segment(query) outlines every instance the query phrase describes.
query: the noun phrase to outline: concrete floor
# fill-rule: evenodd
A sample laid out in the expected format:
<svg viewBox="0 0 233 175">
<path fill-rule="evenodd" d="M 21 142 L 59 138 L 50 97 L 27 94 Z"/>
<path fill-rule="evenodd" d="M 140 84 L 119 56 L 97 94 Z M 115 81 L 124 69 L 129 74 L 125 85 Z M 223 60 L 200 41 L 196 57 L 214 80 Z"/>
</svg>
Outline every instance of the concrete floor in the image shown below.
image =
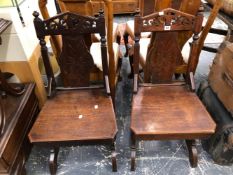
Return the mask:
<svg viewBox="0 0 233 175">
<path fill-rule="evenodd" d="M 211 157 L 202 147 L 201 141 L 197 140 L 198 146 L 199 159 L 197 168 L 191 168 L 189 163 L 187 150 L 184 141 L 175 140 L 175 141 L 140 141 L 137 149 L 136 172 L 130 172 L 130 157 L 129 136 L 130 116 L 132 89 L 132 80 L 128 79 L 127 76 L 130 71 L 128 57 L 123 58 L 123 63 L 121 71 L 122 79 L 117 85 L 116 100 L 116 116 L 118 127 L 118 133 L 116 142 L 116 146 L 118 169 L 118 173 L 111 173 L 111 161 L 109 148 L 104 146 L 82 146 L 61 148 L 58 157 L 58 175 L 88 175 L 92 174 L 97 175 L 107 175 L 111 174 L 120 175 L 129 175 L 133 174 L 138 175 L 199 175 L 228 175 L 233 174 L 233 166 L 221 166 L 216 164 L 212 161 Z M 34 146 L 26 164 L 27 174 L 32 175 L 42 175 L 49 174 L 48 160 L 49 156 L 49 150 L 45 148 Z M 197 86 L 201 80 L 206 79 L 209 71 L 209 67 L 212 63 L 215 54 L 202 51 L 200 60 L 195 77 Z M 118 21 L 124 20 L 119 16 Z M 123 52 L 125 47 L 120 47 Z"/>
</svg>

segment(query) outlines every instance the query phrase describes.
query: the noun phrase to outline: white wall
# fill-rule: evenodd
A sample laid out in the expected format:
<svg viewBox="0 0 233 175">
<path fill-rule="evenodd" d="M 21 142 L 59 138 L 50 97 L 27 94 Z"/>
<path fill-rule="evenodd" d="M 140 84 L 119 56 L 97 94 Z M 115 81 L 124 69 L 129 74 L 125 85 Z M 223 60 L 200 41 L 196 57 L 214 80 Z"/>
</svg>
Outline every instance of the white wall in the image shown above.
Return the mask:
<svg viewBox="0 0 233 175">
<path fill-rule="evenodd" d="M 39 11 L 38 2 L 37 0 L 25 0 L 20 6 L 21 13 L 23 17 L 26 26 L 24 27 L 22 26 L 16 7 L 0 8 L 0 18 L 4 18 L 12 21 L 12 25 L 1 35 L 2 39 L 2 45 L 0 45 L 0 62 L 9 61 L 27 61 L 30 57 L 32 55 L 33 51 L 38 43 L 38 40 L 36 36 L 33 23 L 33 18 L 32 14 L 34 10 Z M 48 0 L 48 7 L 50 15 L 55 15 L 56 13 L 54 2 L 55 1 Z"/>
</svg>

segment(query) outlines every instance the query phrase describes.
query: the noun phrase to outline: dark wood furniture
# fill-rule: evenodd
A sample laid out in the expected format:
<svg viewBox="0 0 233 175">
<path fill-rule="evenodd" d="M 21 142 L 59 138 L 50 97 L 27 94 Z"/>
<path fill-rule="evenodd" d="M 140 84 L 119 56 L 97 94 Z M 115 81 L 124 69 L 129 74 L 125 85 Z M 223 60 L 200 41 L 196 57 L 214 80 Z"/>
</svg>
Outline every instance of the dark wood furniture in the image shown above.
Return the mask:
<svg viewBox="0 0 233 175">
<path fill-rule="evenodd" d="M 23 94 L 18 96 L 7 94 L 1 90 L 1 95 L 0 99 L 1 107 L 1 115 L 0 113 L 1 121 L 0 120 L 1 125 L 0 156 L 0 174 L 25 174 L 25 170 L 24 165 L 27 158 L 30 152 L 31 146 L 28 139 L 27 135 L 33 123 L 38 112 L 38 101 L 34 93 L 35 85 L 36 84 L 30 83 L 25 85 Z M 16 86 L 17 88 L 18 84 L 11 85 L 12 87 Z"/>
<path fill-rule="evenodd" d="M 9 73 L 2 73 L 0 68 L 0 71 L 0 127 L 0 174 L 26 174 L 24 166 L 26 160 L 29 155 L 31 148 L 27 135 L 34 121 L 39 109 L 38 105 L 38 101 L 36 97 L 34 92 L 35 88 L 35 83 L 30 83 L 25 85 L 21 84 L 16 84 L 8 83 L 6 78 L 13 75 Z M 12 22 L 1 18 L 0 21 L 0 36 L 7 28 Z"/>
<path fill-rule="evenodd" d="M 112 1 L 113 5 L 113 14 L 119 14 L 134 13 L 136 8 L 138 8 L 138 0 L 106 0 L 108 1 Z M 91 0 L 91 3 L 93 8 L 93 12 L 96 13 L 97 13 L 101 6 L 103 2 L 100 2 L 103 0 Z"/>
<path fill-rule="evenodd" d="M 195 139 L 206 138 L 215 132 L 215 124 L 203 105 L 194 92 L 195 91 L 194 74 L 196 68 L 197 56 L 197 42 L 202 25 L 203 16 L 200 10 L 196 15 L 193 15 L 170 8 L 164 10 L 142 17 L 138 13 L 135 17 L 135 28 L 134 63 L 134 79 L 131 121 L 131 170 L 135 170 L 136 141 L 145 140 L 166 140 L 181 139 L 186 141 L 189 153 L 190 162 L 192 167 L 197 167 L 197 151 L 195 143 Z M 178 61 L 181 57 L 181 50 L 178 41 L 179 33 L 188 32 L 193 33 L 193 41 L 191 47 L 188 65 L 186 69 L 186 79 L 183 81 L 172 81 L 176 68 L 180 66 Z M 154 32 L 154 39 L 153 44 L 149 50 L 151 56 L 146 59 L 145 83 L 138 84 L 140 36 L 141 32 Z"/>
<path fill-rule="evenodd" d="M 101 12 L 97 18 L 78 15 L 69 12 L 63 13 L 43 21 L 38 17 L 40 13 L 34 12 L 34 23 L 38 39 L 40 40 L 42 54 L 48 80 L 48 94 L 49 98 L 43 107 L 38 117 L 29 134 L 30 143 L 48 146 L 51 148 L 50 163 L 49 165 L 51 174 L 55 174 L 57 161 L 58 150 L 60 146 L 80 145 L 91 144 L 105 144 L 110 145 L 112 152 L 112 170 L 117 171 L 115 148 L 115 139 L 117 131 L 115 116 L 111 97 L 109 96 L 110 90 L 108 76 L 108 67 L 107 52 L 105 34 L 105 22 L 103 12 Z M 101 37 L 101 47 L 103 70 L 103 83 L 93 85 L 90 81 L 90 74 L 91 70 L 94 66 L 92 56 L 89 51 L 90 44 L 85 42 L 86 36 L 91 33 L 99 33 Z M 59 63 L 63 82 L 63 86 L 59 87 L 56 84 L 51 66 L 49 62 L 46 44 L 44 38 L 48 35 L 61 35 L 63 43 L 61 55 L 59 58 Z"/>
</svg>

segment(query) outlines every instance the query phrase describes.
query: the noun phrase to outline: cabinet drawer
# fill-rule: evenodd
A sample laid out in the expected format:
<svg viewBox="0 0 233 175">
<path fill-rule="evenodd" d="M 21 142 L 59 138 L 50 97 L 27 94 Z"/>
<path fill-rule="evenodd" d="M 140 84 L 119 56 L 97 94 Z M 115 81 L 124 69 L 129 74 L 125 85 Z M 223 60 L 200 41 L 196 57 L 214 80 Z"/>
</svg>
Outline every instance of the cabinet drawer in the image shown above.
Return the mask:
<svg viewBox="0 0 233 175">
<path fill-rule="evenodd" d="M 137 10 L 138 4 L 138 0 L 114 0 L 112 1 L 113 5 L 113 14 L 120 14 L 127 13 L 131 13 L 135 12 L 136 8 Z M 92 5 L 94 14 L 98 13 L 99 9 L 104 8 L 104 3 L 102 2 L 97 1 L 93 0 L 91 1 Z"/>
<path fill-rule="evenodd" d="M 137 7 L 138 6 L 137 1 L 123 1 L 125 2 L 119 1 L 113 1 L 113 12 L 114 14 L 127 13 L 132 13 L 136 11 Z"/>
</svg>

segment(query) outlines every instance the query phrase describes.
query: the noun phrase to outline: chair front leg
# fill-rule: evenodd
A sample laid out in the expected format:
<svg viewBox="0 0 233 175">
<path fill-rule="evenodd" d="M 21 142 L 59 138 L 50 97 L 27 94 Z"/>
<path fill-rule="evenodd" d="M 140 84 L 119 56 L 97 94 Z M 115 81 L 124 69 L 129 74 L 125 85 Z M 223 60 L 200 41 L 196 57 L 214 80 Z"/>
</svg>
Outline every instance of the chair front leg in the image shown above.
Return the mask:
<svg viewBox="0 0 233 175">
<path fill-rule="evenodd" d="M 131 171 L 135 171 L 135 167 L 136 155 L 136 139 L 134 133 L 131 132 Z"/>
<path fill-rule="evenodd" d="M 49 164 L 50 173 L 51 175 L 55 175 L 57 170 L 57 160 L 59 149 L 59 147 L 54 147 L 50 149 L 50 153 Z"/>
<path fill-rule="evenodd" d="M 186 144 L 188 149 L 189 155 L 189 160 L 192 168 L 198 167 L 197 166 L 198 159 L 197 155 L 197 151 L 196 144 L 195 140 L 186 140 Z"/>
<path fill-rule="evenodd" d="M 117 172 L 117 164 L 116 157 L 116 153 L 115 149 L 116 151 L 115 146 L 115 139 L 111 145 L 111 150 L 112 154 L 111 152 L 112 164 L 112 170 L 113 172 Z"/>
</svg>

